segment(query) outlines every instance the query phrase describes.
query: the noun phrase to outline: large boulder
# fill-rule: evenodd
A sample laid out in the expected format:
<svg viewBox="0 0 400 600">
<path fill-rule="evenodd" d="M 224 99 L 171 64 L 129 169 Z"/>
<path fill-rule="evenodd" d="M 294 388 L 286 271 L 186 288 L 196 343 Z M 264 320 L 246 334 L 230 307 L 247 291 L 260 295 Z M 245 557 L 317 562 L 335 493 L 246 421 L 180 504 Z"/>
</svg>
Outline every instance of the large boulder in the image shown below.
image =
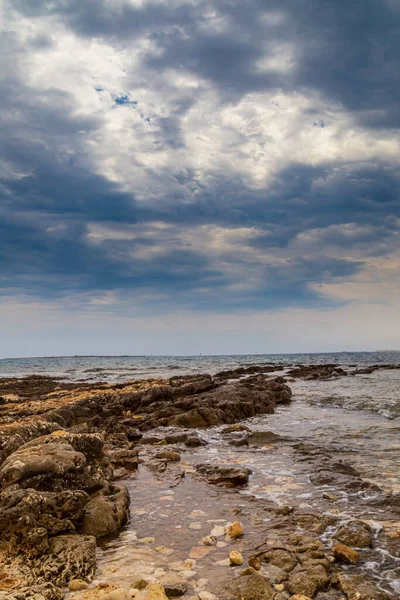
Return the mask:
<svg viewBox="0 0 400 600">
<path fill-rule="evenodd" d="M 81 532 L 85 534 L 100 538 L 117 533 L 128 519 L 130 499 L 128 490 L 124 485 L 118 484 L 108 486 L 94 495 L 86 505 L 84 514 L 82 519 Z"/>
<path fill-rule="evenodd" d="M 104 442 L 100 435 L 90 434 L 72 434 L 61 430 L 50 435 L 37 438 L 23 445 L 6 459 L 0 469 L 0 482 L 3 488 L 16 483 L 20 488 L 32 488 L 44 491 L 53 491 L 69 489 L 78 489 L 90 492 L 101 487 L 107 472 L 107 463 L 101 464 L 102 458 L 102 450 Z"/>
</svg>

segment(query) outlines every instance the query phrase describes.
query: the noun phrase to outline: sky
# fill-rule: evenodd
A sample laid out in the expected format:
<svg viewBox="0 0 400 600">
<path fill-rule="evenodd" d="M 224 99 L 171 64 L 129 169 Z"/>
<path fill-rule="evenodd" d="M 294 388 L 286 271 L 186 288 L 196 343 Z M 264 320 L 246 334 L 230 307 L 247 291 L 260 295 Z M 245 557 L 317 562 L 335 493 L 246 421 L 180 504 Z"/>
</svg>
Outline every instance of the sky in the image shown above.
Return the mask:
<svg viewBox="0 0 400 600">
<path fill-rule="evenodd" d="M 203 354 L 400 349 L 400 0 L 47 0 L 0 0 L 0 338 L 0 357 L 81 354 Z"/>
</svg>

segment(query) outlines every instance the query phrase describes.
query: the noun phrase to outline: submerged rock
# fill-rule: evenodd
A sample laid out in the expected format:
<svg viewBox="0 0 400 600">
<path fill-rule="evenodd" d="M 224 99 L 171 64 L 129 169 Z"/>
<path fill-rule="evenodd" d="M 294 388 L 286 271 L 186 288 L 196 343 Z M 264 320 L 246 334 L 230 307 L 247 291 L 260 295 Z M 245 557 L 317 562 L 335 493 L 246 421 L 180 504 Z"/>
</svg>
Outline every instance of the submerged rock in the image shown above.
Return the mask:
<svg viewBox="0 0 400 600">
<path fill-rule="evenodd" d="M 240 466 L 207 464 L 201 464 L 196 466 L 197 473 L 204 477 L 209 483 L 231 486 L 239 486 L 246 485 L 252 472 L 249 468 Z"/>
<path fill-rule="evenodd" d="M 372 546 L 372 532 L 371 528 L 367 523 L 358 520 L 350 521 L 346 524 L 339 527 L 333 537 L 343 544 L 354 547 L 363 548 Z"/>
</svg>

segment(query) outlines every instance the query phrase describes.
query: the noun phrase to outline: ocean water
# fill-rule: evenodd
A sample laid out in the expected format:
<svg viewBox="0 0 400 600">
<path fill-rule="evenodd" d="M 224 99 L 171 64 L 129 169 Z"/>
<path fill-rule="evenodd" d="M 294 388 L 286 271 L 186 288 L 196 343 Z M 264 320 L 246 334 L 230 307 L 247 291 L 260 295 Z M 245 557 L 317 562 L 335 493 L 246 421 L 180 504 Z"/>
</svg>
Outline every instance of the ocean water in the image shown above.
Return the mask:
<svg viewBox="0 0 400 600">
<path fill-rule="evenodd" d="M 307 364 L 334 363 L 345 367 L 354 366 L 361 367 L 369 365 L 400 364 L 400 352 L 392 351 L 379 352 L 355 352 L 296 354 L 234 355 L 202 356 L 85 356 L 0 359 L 0 377 L 23 377 L 29 375 L 46 375 L 58 378 L 62 381 L 79 382 L 115 382 L 146 378 L 162 377 L 166 378 L 180 374 L 215 373 L 245 365 L 278 364 L 283 366 L 283 372 L 293 364 Z M 370 375 L 359 375 L 352 377 L 343 377 L 326 381 L 308 381 L 300 380 L 290 383 L 295 396 L 312 405 L 324 407 L 334 407 L 355 410 L 365 410 L 377 412 L 385 417 L 392 419 L 400 416 L 400 369 L 396 370 L 378 370 Z"/>
</svg>

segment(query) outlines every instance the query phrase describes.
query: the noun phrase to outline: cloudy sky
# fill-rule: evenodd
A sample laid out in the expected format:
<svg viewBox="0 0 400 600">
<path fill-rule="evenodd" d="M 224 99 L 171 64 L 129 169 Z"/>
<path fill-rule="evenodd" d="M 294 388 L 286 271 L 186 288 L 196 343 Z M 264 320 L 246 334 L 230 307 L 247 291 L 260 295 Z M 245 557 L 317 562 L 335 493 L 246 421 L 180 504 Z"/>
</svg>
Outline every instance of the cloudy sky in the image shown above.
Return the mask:
<svg viewBox="0 0 400 600">
<path fill-rule="evenodd" d="M 0 0 L 0 332 L 0 356 L 67 354 L 245 353 L 400 348 L 400 0 Z"/>
</svg>

